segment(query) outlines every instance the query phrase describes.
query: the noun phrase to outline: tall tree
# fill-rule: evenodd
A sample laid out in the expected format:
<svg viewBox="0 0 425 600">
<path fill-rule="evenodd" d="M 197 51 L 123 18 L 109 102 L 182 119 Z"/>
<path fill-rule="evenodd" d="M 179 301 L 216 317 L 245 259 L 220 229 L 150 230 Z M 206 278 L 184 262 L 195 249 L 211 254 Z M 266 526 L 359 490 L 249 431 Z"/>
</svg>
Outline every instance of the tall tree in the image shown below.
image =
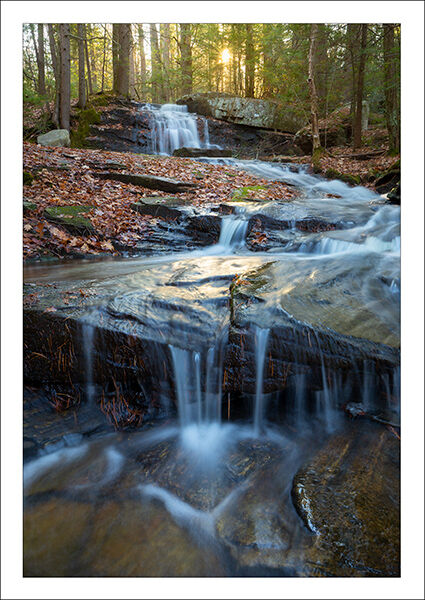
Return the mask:
<svg viewBox="0 0 425 600">
<path fill-rule="evenodd" d="M 60 56 L 60 94 L 59 117 L 59 123 L 61 128 L 69 130 L 70 126 L 70 95 L 71 89 L 70 66 L 70 25 L 62 22 L 59 26 Z"/>
<path fill-rule="evenodd" d="M 321 148 L 318 123 L 318 101 L 315 80 L 314 65 L 317 63 L 316 58 L 316 49 L 318 33 L 318 24 L 311 24 L 309 59 L 308 62 L 308 81 L 310 93 L 311 115 L 312 138 L 313 150 L 313 160 L 320 152 Z"/>
<path fill-rule="evenodd" d="M 247 23 L 245 26 L 246 30 L 245 53 L 245 97 L 254 97 L 255 85 L 255 61 L 254 48 L 253 31 L 253 27 L 251 23 Z"/>
<path fill-rule="evenodd" d="M 86 26 L 84 26 L 84 41 L 87 71 L 88 92 L 91 96 L 93 93 L 92 76 L 91 72 L 91 68 L 88 45 L 87 34 Z"/>
<path fill-rule="evenodd" d="M 185 23 L 180 23 L 180 43 L 181 65 L 181 78 L 182 76 L 181 91 L 182 95 L 192 94 L 193 79 L 192 50 L 192 43 L 191 24 Z"/>
<path fill-rule="evenodd" d="M 362 119 L 363 101 L 364 81 L 367 47 L 367 38 L 368 24 L 361 24 L 361 33 L 360 52 L 355 99 L 355 112 L 353 134 L 353 145 L 355 149 L 361 146 L 362 136 Z"/>
<path fill-rule="evenodd" d="M 158 34 L 155 24 L 151 23 L 150 28 L 151 61 L 151 93 L 153 102 L 160 102 L 162 99 L 162 88 L 161 65 L 160 51 L 159 47 Z"/>
<path fill-rule="evenodd" d="M 59 118 L 60 94 L 60 61 L 58 55 L 53 24 L 48 24 L 49 45 L 52 62 L 53 69 L 55 82 L 55 106 L 52 117 L 53 122 L 58 128 L 60 127 Z"/>
<path fill-rule="evenodd" d="M 161 44 L 161 52 L 162 62 L 163 78 L 162 76 L 163 84 L 163 101 L 167 103 L 170 99 L 170 84 L 169 80 L 170 62 L 170 24 L 160 24 Z"/>
<path fill-rule="evenodd" d="M 383 24 L 383 42 L 384 64 L 384 83 L 385 105 L 385 111 L 386 121 L 389 139 L 389 151 L 392 153 L 400 151 L 400 131 L 399 110 L 397 94 L 398 84 L 396 75 L 397 55 L 394 41 L 395 35 L 395 24 Z"/>
<path fill-rule="evenodd" d="M 79 24 L 77 29 L 78 33 L 78 83 L 79 95 L 78 106 L 83 109 L 86 105 L 86 94 L 85 71 L 85 60 L 84 56 L 85 50 L 85 24 Z"/>
<path fill-rule="evenodd" d="M 146 61 L 144 45 L 144 38 L 145 40 L 143 26 L 144 25 L 140 24 L 138 26 L 139 49 L 140 65 L 140 78 L 141 94 L 143 99 L 145 99 L 146 93 L 146 83 L 147 79 L 146 72 Z"/>
<path fill-rule="evenodd" d="M 46 96 L 45 73 L 45 63 L 44 40 L 44 24 L 38 24 L 38 55 L 37 59 L 38 65 L 38 91 L 41 96 Z"/>
<path fill-rule="evenodd" d="M 113 73 L 113 92 L 118 93 L 118 89 L 119 85 L 118 82 L 119 72 L 118 74 L 119 68 L 119 49 L 120 45 L 119 36 L 119 31 L 120 25 L 113 22 L 112 43 L 112 51 Z"/>
</svg>

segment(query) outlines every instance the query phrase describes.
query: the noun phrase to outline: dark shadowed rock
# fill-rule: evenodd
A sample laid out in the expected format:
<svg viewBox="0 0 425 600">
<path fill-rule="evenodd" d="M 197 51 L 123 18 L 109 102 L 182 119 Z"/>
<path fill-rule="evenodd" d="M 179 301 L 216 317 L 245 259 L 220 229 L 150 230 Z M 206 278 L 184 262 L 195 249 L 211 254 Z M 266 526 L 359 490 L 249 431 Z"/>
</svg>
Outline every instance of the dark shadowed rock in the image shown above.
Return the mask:
<svg viewBox="0 0 425 600">
<path fill-rule="evenodd" d="M 184 206 L 186 202 L 177 198 L 171 197 L 145 197 L 136 202 L 131 204 L 131 208 L 140 214 L 145 215 L 150 215 L 155 217 L 159 217 L 167 219 L 177 219 L 182 217 L 181 207 Z"/>
<path fill-rule="evenodd" d="M 92 174 L 100 179 L 113 180 L 150 189 L 158 190 L 175 193 L 190 191 L 197 187 L 195 183 L 183 182 L 171 179 L 149 175 L 126 173 L 102 172 L 95 172 Z"/>
<path fill-rule="evenodd" d="M 199 148 L 191 148 L 183 147 L 174 149 L 173 156 L 180 157 L 188 157 L 192 158 L 205 157 L 232 157 L 232 151 L 224 149 L 216 148 L 203 149 Z"/>
</svg>

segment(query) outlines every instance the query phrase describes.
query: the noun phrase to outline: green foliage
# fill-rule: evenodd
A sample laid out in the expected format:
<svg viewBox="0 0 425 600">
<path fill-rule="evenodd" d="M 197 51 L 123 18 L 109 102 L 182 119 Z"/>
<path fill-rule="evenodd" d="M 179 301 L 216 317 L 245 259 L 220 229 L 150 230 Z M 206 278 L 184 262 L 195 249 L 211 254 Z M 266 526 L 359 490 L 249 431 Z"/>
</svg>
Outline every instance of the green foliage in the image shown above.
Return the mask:
<svg viewBox="0 0 425 600">
<path fill-rule="evenodd" d="M 31 185 L 34 179 L 34 175 L 28 172 L 24 171 L 23 174 L 23 184 L 26 185 Z"/>
</svg>

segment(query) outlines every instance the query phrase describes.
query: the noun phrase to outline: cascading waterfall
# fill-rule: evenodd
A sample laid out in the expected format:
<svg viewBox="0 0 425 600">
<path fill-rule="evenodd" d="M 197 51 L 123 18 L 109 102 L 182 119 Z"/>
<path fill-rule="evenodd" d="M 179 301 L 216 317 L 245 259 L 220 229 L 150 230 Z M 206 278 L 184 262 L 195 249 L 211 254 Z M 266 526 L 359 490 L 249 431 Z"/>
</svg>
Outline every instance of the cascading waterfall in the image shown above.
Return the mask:
<svg viewBox="0 0 425 600">
<path fill-rule="evenodd" d="M 95 329 L 93 325 L 89 323 L 84 323 L 82 329 L 82 333 L 85 364 L 85 389 L 87 402 L 91 404 L 94 399 L 93 367 L 94 336 Z"/>
<path fill-rule="evenodd" d="M 159 107 L 148 105 L 144 107 L 144 110 L 148 109 L 151 115 L 151 149 L 154 154 L 172 155 L 174 150 L 182 147 L 201 148 L 210 148 L 208 125 L 207 119 L 203 118 L 203 140 L 201 140 L 198 130 L 197 117 L 195 114 L 189 113 L 186 105 L 164 104 Z"/>
<path fill-rule="evenodd" d="M 244 246 L 248 227 L 248 220 L 243 216 L 243 212 L 239 213 L 239 214 L 223 217 L 221 224 L 220 238 L 217 245 L 229 251 L 235 250 Z"/>
<path fill-rule="evenodd" d="M 255 347 L 256 369 L 256 389 L 254 411 L 254 432 L 256 436 L 260 435 L 263 429 L 264 409 L 263 401 L 264 397 L 263 392 L 264 367 L 267 345 L 269 334 L 269 329 L 263 329 L 257 326 L 255 328 Z"/>
</svg>

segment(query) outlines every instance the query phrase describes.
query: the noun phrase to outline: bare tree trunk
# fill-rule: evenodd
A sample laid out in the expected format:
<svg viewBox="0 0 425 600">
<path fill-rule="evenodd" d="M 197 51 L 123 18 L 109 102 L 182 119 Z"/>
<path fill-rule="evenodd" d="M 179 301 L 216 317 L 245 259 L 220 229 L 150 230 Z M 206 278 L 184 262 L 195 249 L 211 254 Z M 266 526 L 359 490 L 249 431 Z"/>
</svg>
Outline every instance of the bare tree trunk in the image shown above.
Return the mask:
<svg viewBox="0 0 425 600">
<path fill-rule="evenodd" d="M 87 75 L 89 94 L 91 95 L 93 94 L 93 90 L 91 72 L 91 68 L 89 56 L 88 42 L 86 32 L 86 27 L 84 27 L 85 39 L 85 43 L 84 41 L 85 47 L 86 60 L 87 70 Z"/>
<path fill-rule="evenodd" d="M 115 23 L 113 24 L 112 45 L 113 72 L 113 92 L 118 93 L 119 87 L 119 54 L 120 50 L 119 31 L 120 25 Z"/>
<path fill-rule="evenodd" d="M 361 24 L 361 36 L 360 55 L 357 82 L 355 108 L 354 128 L 353 135 L 353 147 L 357 148 L 361 146 L 362 136 L 362 118 L 363 100 L 364 78 L 366 61 L 367 39 L 367 24 Z"/>
<path fill-rule="evenodd" d="M 246 32 L 245 57 L 245 97 L 254 97 L 255 73 L 255 62 L 253 36 L 253 32 L 252 23 L 245 24 Z"/>
<path fill-rule="evenodd" d="M 150 34 L 151 56 L 151 78 L 152 82 L 151 86 L 152 92 L 152 102 L 161 102 L 162 98 L 162 87 L 161 68 L 159 44 L 157 30 L 155 24 L 150 24 Z"/>
<path fill-rule="evenodd" d="M 56 49 L 56 43 L 55 39 L 54 34 L 53 24 L 48 24 L 49 43 L 52 62 L 55 80 L 55 105 L 54 112 L 52 116 L 53 123 L 59 128 L 59 114 L 60 92 L 60 65 Z"/>
<path fill-rule="evenodd" d="M 45 75 L 45 64 L 44 41 L 44 24 L 38 24 L 38 91 L 41 96 L 46 96 Z"/>
<path fill-rule="evenodd" d="M 104 28 L 103 47 L 103 55 L 102 66 L 101 87 L 101 93 L 103 93 L 104 89 L 105 78 L 105 74 L 106 54 L 106 46 L 107 36 L 106 25 L 104 25 L 105 30 Z"/>
<path fill-rule="evenodd" d="M 321 148 L 318 121 L 318 101 L 315 83 L 315 75 L 314 71 L 316 47 L 318 32 L 318 24 L 312 24 L 311 27 L 310 42 L 308 70 L 308 81 L 310 93 L 311 111 L 312 142 L 313 146 L 313 160 L 320 152 Z"/>
<path fill-rule="evenodd" d="M 96 63 L 95 58 L 94 47 L 93 43 L 89 44 L 88 38 L 87 41 L 87 45 L 88 51 L 90 58 L 90 70 L 92 82 L 92 92 L 95 93 L 97 89 Z M 92 24 L 87 24 L 86 28 L 88 33 L 87 37 L 91 37 L 92 33 Z"/>
<path fill-rule="evenodd" d="M 392 153 L 398 153 L 400 149 L 400 127 L 397 94 L 396 67 L 396 53 L 394 41 L 394 36 L 395 24 L 383 24 L 383 31 L 384 68 L 385 113 L 389 139 L 389 151 Z"/>
<path fill-rule="evenodd" d="M 132 31 L 132 24 L 129 25 L 130 30 L 130 34 L 129 63 L 129 97 L 133 99 L 136 95 L 135 80 L 135 66 L 134 47 Z"/>
<path fill-rule="evenodd" d="M 169 102 L 170 98 L 169 72 L 170 66 L 170 24 L 160 24 L 161 44 L 162 65 L 163 71 L 163 98 L 164 102 Z"/>
<path fill-rule="evenodd" d="M 139 43 L 140 65 L 140 70 L 141 92 L 142 98 L 145 99 L 146 93 L 146 60 L 144 46 L 144 36 L 143 25 L 139 23 L 138 28 Z"/>
<path fill-rule="evenodd" d="M 119 24 L 119 52 L 118 75 L 118 93 L 125 97 L 129 97 L 129 80 L 130 58 L 131 34 L 131 24 Z"/>
<path fill-rule="evenodd" d="M 182 91 L 182 95 L 186 95 L 192 93 L 192 59 L 191 36 L 191 24 L 185 23 L 180 25 L 180 41 L 181 63 L 182 85 L 181 84 Z"/>
<path fill-rule="evenodd" d="M 59 121 L 61 128 L 69 130 L 70 126 L 70 24 L 59 24 L 60 42 L 60 102 Z"/>
<path fill-rule="evenodd" d="M 86 103 L 85 71 L 84 47 L 85 29 L 85 24 L 78 24 L 77 30 L 78 32 L 78 67 L 79 79 L 78 77 L 79 85 L 79 97 L 78 106 L 84 110 Z"/>
</svg>

